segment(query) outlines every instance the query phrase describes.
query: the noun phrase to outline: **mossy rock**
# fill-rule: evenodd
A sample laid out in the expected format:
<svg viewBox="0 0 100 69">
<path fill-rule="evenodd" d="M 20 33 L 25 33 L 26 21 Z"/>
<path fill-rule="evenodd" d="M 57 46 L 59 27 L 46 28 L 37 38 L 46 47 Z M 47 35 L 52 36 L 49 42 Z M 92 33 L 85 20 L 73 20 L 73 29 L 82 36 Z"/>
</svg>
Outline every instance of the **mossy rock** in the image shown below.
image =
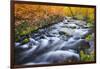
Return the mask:
<svg viewBox="0 0 100 69">
<path fill-rule="evenodd" d="M 88 41 L 90 41 L 92 39 L 92 35 L 90 34 L 86 36 L 88 37 L 84 38 Z"/>
<path fill-rule="evenodd" d="M 26 38 L 22 41 L 22 44 L 25 44 L 29 42 L 29 40 L 30 39 Z"/>
</svg>

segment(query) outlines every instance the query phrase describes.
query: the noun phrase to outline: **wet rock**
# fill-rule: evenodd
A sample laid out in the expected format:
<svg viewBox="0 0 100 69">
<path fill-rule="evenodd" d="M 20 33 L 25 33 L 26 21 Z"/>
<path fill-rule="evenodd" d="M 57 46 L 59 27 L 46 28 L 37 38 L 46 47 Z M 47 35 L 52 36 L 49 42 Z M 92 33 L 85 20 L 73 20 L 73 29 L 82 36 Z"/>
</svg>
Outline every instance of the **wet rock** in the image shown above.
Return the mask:
<svg viewBox="0 0 100 69">
<path fill-rule="evenodd" d="M 62 32 L 69 36 L 72 36 L 75 31 L 73 29 L 67 28 L 62 28 L 58 30 L 60 31 L 58 32 Z"/>
<path fill-rule="evenodd" d="M 87 41 L 83 39 L 79 39 L 79 40 L 71 42 L 67 42 L 62 46 L 61 50 L 66 50 L 70 49 L 75 50 L 78 52 L 81 50 L 87 49 L 91 47 L 90 46 L 89 42 L 87 42 Z"/>
<path fill-rule="evenodd" d="M 69 17 L 66 17 L 63 21 L 56 24 L 54 24 L 51 26 L 47 28 L 42 28 L 31 34 L 31 38 L 29 37 L 24 36 L 21 41 L 25 38 L 29 38 L 29 42 L 25 44 L 21 45 L 20 43 L 22 42 L 16 43 L 14 44 L 16 45 L 15 48 L 16 55 L 15 59 L 16 59 L 15 63 L 18 64 L 34 65 L 37 64 L 44 64 L 61 63 L 65 62 L 67 63 L 74 62 L 78 62 L 80 61 L 80 57 L 79 54 L 80 50 L 86 51 L 87 48 L 89 53 L 90 52 L 93 51 L 94 47 L 94 42 L 93 44 L 94 40 L 94 37 L 92 37 L 93 39 L 89 40 L 91 41 L 87 41 L 86 42 L 85 37 L 88 35 L 93 33 L 93 30 L 92 30 L 87 26 L 85 21 L 77 20 L 73 19 Z M 93 34 L 92 36 L 94 36 Z"/>
</svg>

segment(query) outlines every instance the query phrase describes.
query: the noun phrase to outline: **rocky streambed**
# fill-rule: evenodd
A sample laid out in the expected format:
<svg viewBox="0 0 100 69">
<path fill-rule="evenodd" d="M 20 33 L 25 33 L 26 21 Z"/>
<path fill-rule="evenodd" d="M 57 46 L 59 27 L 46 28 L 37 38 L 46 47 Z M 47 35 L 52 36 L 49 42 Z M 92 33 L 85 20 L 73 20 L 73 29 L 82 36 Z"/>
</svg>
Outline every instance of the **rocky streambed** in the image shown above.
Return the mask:
<svg viewBox="0 0 100 69">
<path fill-rule="evenodd" d="M 75 62 L 77 63 L 81 61 L 80 54 L 81 49 L 83 52 L 88 54 L 92 51 L 94 51 L 94 33 L 90 27 L 89 29 L 89 27 L 85 21 L 70 19 L 67 18 L 65 19 L 61 22 L 57 23 L 45 28 L 40 29 L 36 32 L 31 34 L 33 36 L 29 37 L 29 42 L 24 44 L 21 44 L 21 42 L 15 42 L 15 64 L 33 65 L 38 64 L 52 64 L 63 63 L 67 62 L 65 63 Z M 90 35 L 92 36 L 91 40 L 86 40 L 86 38 L 89 34 Z"/>
</svg>

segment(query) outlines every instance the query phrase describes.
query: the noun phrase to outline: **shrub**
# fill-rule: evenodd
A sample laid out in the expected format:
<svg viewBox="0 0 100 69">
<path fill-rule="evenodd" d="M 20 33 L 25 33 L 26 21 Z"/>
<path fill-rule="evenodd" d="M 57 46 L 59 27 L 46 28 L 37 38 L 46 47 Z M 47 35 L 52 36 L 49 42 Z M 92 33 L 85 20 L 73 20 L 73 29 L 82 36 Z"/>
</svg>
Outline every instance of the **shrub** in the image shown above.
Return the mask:
<svg viewBox="0 0 100 69">
<path fill-rule="evenodd" d="M 90 34 L 86 36 L 88 37 L 84 38 L 88 41 L 90 41 L 92 39 L 92 35 Z"/>
<path fill-rule="evenodd" d="M 22 41 L 22 44 L 25 44 L 29 42 L 29 40 L 30 39 L 26 38 Z"/>
<path fill-rule="evenodd" d="M 19 38 L 17 36 L 15 39 L 16 42 L 19 42 Z"/>
<path fill-rule="evenodd" d="M 90 61 L 94 61 L 94 53 L 90 54 L 86 54 L 82 51 L 80 51 L 81 62 L 82 61 L 86 61 L 86 62 Z"/>
</svg>

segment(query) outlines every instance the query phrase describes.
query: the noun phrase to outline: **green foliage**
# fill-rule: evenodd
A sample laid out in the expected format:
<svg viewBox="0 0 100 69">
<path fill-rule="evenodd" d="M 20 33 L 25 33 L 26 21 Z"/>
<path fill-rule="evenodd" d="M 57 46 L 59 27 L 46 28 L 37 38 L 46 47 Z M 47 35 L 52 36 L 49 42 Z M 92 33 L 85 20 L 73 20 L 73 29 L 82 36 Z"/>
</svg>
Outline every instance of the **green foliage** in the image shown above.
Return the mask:
<svg viewBox="0 0 100 69">
<path fill-rule="evenodd" d="M 85 18 L 81 15 L 77 15 L 75 16 L 74 17 L 74 18 L 79 20 L 83 20 Z"/>
<path fill-rule="evenodd" d="M 57 15 L 51 15 L 53 16 L 49 16 L 47 19 L 41 18 L 43 19 L 38 20 L 36 24 L 38 25 L 36 26 L 32 25 L 28 25 L 30 24 L 26 21 L 21 21 L 21 22 L 17 27 L 16 25 L 15 32 L 15 38 L 16 36 L 15 40 L 18 41 L 19 41 L 18 37 L 25 36 L 23 35 L 29 34 L 33 32 L 35 32 L 33 31 L 40 27 L 42 27 L 51 23 L 57 22 L 58 20 L 58 22 L 62 19 L 63 19 L 61 16 Z"/>
<path fill-rule="evenodd" d="M 32 32 L 32 30 L 35 30 L 36 28 L 37 27 L 30 26 L 26 21 L 22 21 L 21 24 L 18 25 L 15 30 L 15 36 L 17 36 L 16 39 L 16 41 L 19 36 L 23 36 Z"/>
<path fill-rule="evenodd" d="M 16 36 L 15 41 L 18 42 L 19 40 L 18 36 L 17 38 Z"/>
<path fill-rule="evenodd" d="M 92 54 L 86 54 L 82 51 L 80 51 L 81 62 L 82 61 L 87 61 L 85 62 L 90 61 L 94 61 L 94 53 Z"/>
<path fill-rule="evenodd" d="M 90 23 L 94 23 L 94 14 L 92 14 L 88 16 L 88 21 L 86 22 Z"/>
<path fill-rule="evenodd" d="M 87 25 L 89 28 L 93 28 L 94 26 L 94 24 L 92 23 L 87 23 Z"/>
<path fill-rule="evenodd" d="M 28 33 L 25 31 L 23 31 L 18 35 L 22 36 Z"/>
<path fill-rule="evenodd" d="M 28 37 L 27 39 L 26 37 L 22 42 L 22 44 L 28 43 L 29 41 Z"/>
<path fill-rule="evenodd" d="M 28 23 L 26 21 L 22 21 L 21 24 L 16 27 L 15 31 L 16 35 L 23 35 L 27 32 L 24 31 L 24 29 L 25 31 L 28 26 Z"/>
<path fill-rule="evenodd" d="M 88 16 L 87 21 L 87 26 L 90 28 L 94 28 L 94 16 L 91 14 L 92 15 Z"/>
<path fill-rule="evenodd" d="M 92 35 L 90 33 L 85 39 L 88 41 L 90 41 L 92 39 Z"/>
<path fill-rule="evenodd" d="M 27 35 L 25 34 L 31 33 L 32 29 L 32 27 L 27 27 L 25 31 L 24 29 L 22 32 L 21 31 L 19 35 L 22 36 Z M 33 29 L 34 29 L 34 28 L 33 27 Z"/>
</svg>

